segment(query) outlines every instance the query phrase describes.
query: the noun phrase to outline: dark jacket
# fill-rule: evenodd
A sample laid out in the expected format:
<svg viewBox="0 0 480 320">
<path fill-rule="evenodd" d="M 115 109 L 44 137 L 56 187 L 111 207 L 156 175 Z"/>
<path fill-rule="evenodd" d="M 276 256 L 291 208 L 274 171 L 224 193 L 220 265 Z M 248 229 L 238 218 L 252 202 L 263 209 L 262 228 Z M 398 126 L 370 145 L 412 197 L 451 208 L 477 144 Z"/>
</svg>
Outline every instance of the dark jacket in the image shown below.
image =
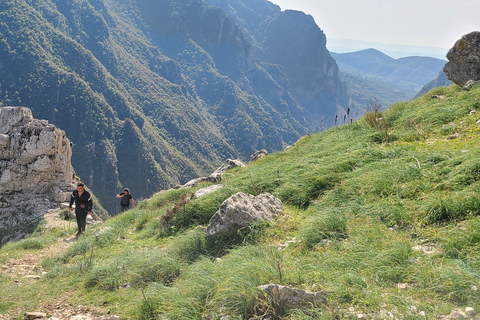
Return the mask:
<svg viewBox="0 0 480 320">
<path fill-rule="evenodd" d="M 72 207 L 72 205 L 75 201 L 76 209 L 75 207 L 75 212 L 91 212 L 92 210 L 93 205 L 92 198 L 89 192 L 85 190 L 84 191 L 80 197 L 78 191 L 79 190 L 74 190 L 70 199 L 70 205 L 68 206 Z"/>
</svg>

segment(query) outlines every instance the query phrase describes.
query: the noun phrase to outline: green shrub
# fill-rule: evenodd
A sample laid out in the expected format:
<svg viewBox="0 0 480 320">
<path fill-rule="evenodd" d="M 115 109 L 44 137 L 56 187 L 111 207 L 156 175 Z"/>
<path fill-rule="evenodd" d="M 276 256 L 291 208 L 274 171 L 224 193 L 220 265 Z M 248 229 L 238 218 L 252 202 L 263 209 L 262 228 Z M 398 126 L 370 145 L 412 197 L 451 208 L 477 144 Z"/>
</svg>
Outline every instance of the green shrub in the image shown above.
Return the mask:
<svg viewBox="0 0 480 320">
<path fill-rule="evenodd" d="M 232 188 L 225 187 L 214 192 L 197 199 L 194 199 L 188 202 L 181 208 L 176 211 L 173 216 L 170 223 L 170 231 L 177 230 L 191 226 L 208 224 L 210 219 L 220 207 L 223 202 L 233 194 Z"/>
</svg>

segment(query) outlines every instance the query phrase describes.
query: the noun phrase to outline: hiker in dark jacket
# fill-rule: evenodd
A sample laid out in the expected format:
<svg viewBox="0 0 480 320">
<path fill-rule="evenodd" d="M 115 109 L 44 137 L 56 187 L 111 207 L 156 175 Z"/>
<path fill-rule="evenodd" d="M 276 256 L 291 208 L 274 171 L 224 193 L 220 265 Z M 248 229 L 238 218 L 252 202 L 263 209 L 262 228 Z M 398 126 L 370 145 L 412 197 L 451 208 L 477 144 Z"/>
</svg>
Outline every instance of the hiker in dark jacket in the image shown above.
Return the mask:
<svg viewBox="0 0 480 320">
<path fill-rule="evenodd" d="M 92 211 L 93 201 L 92 203 L 92 198 L 89 192 L 84 189 L 84 184 L 80 182 L 77 186 L 77 190 L 74 190 L 70 199 L 69 210 L 72 211 L 72 206 L 75 202 L 75 212 L 77 223 L 78 229 L 78 233 L 76 234 L 77 238 L 81 233 L 85 231 L 87 215 L 91 215 Z"/>
<path fill-rule="evenodd" d="M 116 195 L 116 198 L 121 198 L 121 211 L 123 212 L 129 209 L 130 205 L 130 203 L 132 204 L 132 208 L 134 208 L 134 201 L 132 196 L 128 188 L 125 188 L 123 192 L 119 194 Z"/>
</svg>

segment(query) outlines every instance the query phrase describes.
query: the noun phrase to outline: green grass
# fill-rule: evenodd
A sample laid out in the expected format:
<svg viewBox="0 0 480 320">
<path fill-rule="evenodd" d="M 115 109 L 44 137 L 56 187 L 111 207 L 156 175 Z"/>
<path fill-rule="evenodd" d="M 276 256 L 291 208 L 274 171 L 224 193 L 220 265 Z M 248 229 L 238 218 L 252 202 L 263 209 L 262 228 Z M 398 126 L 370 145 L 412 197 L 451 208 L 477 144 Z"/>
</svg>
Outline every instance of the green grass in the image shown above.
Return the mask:
<svg viewBox="0 0 480 320">
<path fill-rule="evenodd" d="M 334 127 L 323 133 L 307 135 L 286 151 L 274 153 L 247 166 L 229 171 L 222 176 L 224 188 L 198 199 L 184 201 L 195 189 L 178 189 L 160 193 L 138 204 L 134 209 L 110 219 L 101 225 L 89 226 L 86 233 L 65 251 L 43 259 L 42 266 L 47 273 L 39 282 L 30 282 L 28 292 L 20 290 L 13 280 L 20 279 L 13 275 L 0 275 L 0 296 L 12 296 L 10 301 L 0 303 L 0 314 L 18 316 L 31 307 L 39 306 L 68 292 L 73 304 L 92 305 L 122 317 L 136 319 L 219 319 L 227 315 L 232 319 L 246 319 L 256 316 L 274 316 L 278 319 L 355 319 L 359 313 L 384 319 L 390 314 L 402 319 L 437 318 L 453 310 L 471 307 L 480 310 L 480 260 L 480 144 L 480 128 L 475 124 L 480 115 L 470 115 L 470 110 L 478 110 L 479 87 L 468 92 L 452 87 L 436 89 L 415 101 L 395 104 L 383 113 L 389 123 L 388 140 L 362 119 L 350 125 Z M 215 237 L 206 236 L 204 229 L 224 200 L 238 191 L 255 195 L 266 192 L 281 198 L 285 212 L 272 223 L 260 223 L 236 229 Z M 277 283 L 307 290 L 329 292 L 328 305 L 279 313 L 259 300 L 259 285 Z M 0 248 L 0 261 L 5 264 L 9 259 L 38 254 L 57 241 L 60 231 L 41 228 L 29 238 Z M 446 99 L 428 99 L 432 94 L 445 95 Z M 458 139 L 446 139 L 451 133 L 458 133 Z M 74 229 L 61 232 L 73 235 Z"/>
</svg>

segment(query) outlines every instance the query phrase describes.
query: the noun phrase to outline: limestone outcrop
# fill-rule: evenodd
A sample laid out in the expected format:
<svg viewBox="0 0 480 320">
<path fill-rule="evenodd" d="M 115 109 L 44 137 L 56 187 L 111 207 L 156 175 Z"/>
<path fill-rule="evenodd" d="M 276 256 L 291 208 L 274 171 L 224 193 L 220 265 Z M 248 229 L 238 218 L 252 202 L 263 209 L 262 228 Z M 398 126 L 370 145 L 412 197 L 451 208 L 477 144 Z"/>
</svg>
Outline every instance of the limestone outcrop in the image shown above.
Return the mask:
<svg viewBox="0 0 480 320">
<path fill-rule="evenodd" d="M 480 32 L 476 31 L 465 35 L 455 43 L 455 45 L 448 51 L 447 56 L 448 61 L 443 69 L 448 79 L 460 86 L 463 87 L 470 81 L 476 82 L 480 80 Z"/>
<path fill-rule="evenodd" d="M 74 180 L 75 175 L 71 163 L 71 145 L 64 132 L 45 120 L 34 119 L 30 109 L 23 107 L 0 107 L 0 244 L 13 240 L 18 240 L 33 230 L 46 212 L 52 208 L 58 207 L 60 202 L 68 201 L 71 191 L 75 189 Z"/>
<path fill-rule="evenodd" d="M 245 193 L 239 192 L 224 201 L 218 211 L 211 218 L 207 227 L 207 233 L 210 235 L 217 235 L 233 227 L 242 227 L 250 225 L 251 223 L 265 221 L 273 221 L 273 218 L 282 213 L 282 204 L 281 200 L 268 193 L 261 194 L 255 197 L 255 196 Z"/>
</svg>

